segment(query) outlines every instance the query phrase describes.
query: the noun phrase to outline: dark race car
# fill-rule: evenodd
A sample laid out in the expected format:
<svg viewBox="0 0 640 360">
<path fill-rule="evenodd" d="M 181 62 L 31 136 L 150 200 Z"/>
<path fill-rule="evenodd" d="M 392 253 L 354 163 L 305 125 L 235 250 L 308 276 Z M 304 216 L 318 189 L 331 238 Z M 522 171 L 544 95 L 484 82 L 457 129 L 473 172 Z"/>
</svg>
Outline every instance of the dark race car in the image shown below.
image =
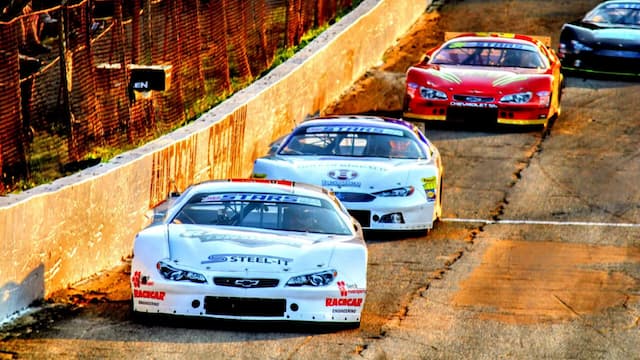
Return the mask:
<svg viewBox="0 0 640 360">
<path fill-rule="evenodd" d="M 591 10 L 581 19 L 563 25 L 560 36 L 558 55 L 560 57 L 563 71 L 622 76 L 640 78 L 640 0 L 612 0 L 603 2 Z"/>
</svg>

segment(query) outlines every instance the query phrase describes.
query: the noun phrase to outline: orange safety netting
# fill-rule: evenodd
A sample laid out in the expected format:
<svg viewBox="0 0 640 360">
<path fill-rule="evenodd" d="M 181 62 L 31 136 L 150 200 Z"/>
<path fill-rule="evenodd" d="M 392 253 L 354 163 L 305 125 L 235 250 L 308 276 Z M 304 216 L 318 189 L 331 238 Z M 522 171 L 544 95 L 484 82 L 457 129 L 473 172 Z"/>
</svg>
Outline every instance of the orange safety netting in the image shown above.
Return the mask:
<svg viewBox="0 0 640 360">
<path fill-rule="evenodd" d="M 279 51 L 298 45 L 306 32 L 334 21 L 340 12 L 347 12 L 353 5 L 351 0 L 256 0 L 244 1 L 222 0 L 82 0 L 44 9 L 23 8 L 21 14 L 0 22 L 0 167 L 0 194 L 11 191 L 21 184 L 34 184 L 39 181 L 49 181 L 100 161 L 100 149 L 113 148 L 122 150 L 136 146 L 188 122 L 269 70 Z M 152 71 L 162 90 L 140 91 L 148 82 L 133 79 L 136 74 Z"/>
</svg>

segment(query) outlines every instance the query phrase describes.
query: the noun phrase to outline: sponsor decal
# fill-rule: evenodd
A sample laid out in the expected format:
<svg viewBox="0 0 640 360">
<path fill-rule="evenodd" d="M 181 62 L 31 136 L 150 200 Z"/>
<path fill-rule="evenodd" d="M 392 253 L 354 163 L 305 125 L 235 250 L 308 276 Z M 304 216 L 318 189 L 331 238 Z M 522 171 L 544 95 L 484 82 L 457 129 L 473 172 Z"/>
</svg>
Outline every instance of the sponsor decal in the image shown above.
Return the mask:
<svg viewBox="0 0 640 360">
<path fill-rule="evenodd" d="M 462 107 L 484 108 L 497 108 L 499 107 L 495 104 L 487 103 L 473 103 L 456 101 L 452 101 L 449 106 Z"/>
<path fill-rule="evenodd" d="M 158 306 L 161 305 L 157 302 L 141 300 L 140 301 L 139 299 L 138 304 L 143 305 L 154 306 Z"/>
<path fill-rule="evenodd" d="M 135 271 L 131 279 L 134 288 L 139 288 L 141 284 L 143 285 L 150 286 L 154 285 L 154 282 L 150 280 L 147 276 L 142 276 L 140 271 Z"/>
<path fill-rule="evenodd" d="M 322 180 L 321 182 L 321 186 L 326 187 L 338 186 L 339 187 L 353 187 L 360 188 L 362 184 L 360 183 L 362 182 L 352 181 L 346 181 L 326 180 Z"/>
<path fill-rule="evenodd" d="M 364 289 L 348 289 L 347 292 L 349 294 L 365 294 L 366 292 L 366 290 Z"/>
<path fill-rule="evenodd" d="M 340 180 L 344 181 L 347 180 L 351 180 L 357 177 L 358 177 L 358 173 L 356 171 L 348 169 L 339 169 L 335 170 L 331 170 L 328 174 L 329 177 L 336 180 Z"/>
<path fill-rule="evenodd" d="M 421 178 L 422 184 L 423 182 L 423 187 L 425 190 L 430 189 L 435 189 L 437 185 L 437 178 L 434 176 L 430 176 L 432 177 Z"/>
<path fill-rule="evenodd" d="M 612 3 L 614 4 L 609 4 L 605 6 L 605 8 L 610 9 L 616 9 L 620 8 L 629 9 L 640 9 L 640 4 L 636 4 L 622 3 L 618 4 L 616 3 Z"/>
<path fill-rule="evenodd" d="M 204 197 L 201 201 L 201 203 L 227 201 L 260 201 L 267 202 L 290 203 L 298 203 L 317 206 L 321 206 L 321 200 L 307 197 L 301 197 L 293 195 L 265 194 L 257 193 L 223 193 L 219 194 L 212 194 Z"/>
<path fill-rule="evenodd" d="M 163 301 L 166 294 L 164 291 L 142 290 L 138 289 L 134 289 L 134 297 L 139 298 L 143 298 L 160 300 Z"/>
<path fill-rule="evenodd" d="M 333 308 L 332 311 L 332 313 L 356 313 L 356 309 L 348 308 Z"/>
<path fill-rule="evenodd" d="M 367 163 L 359 163 L 339 162 L 335 162 L 330 165 L 330 168 L 334 168 L 338 167 L 342 169 L 361 169 L 375 171 L 385 171 L 389 168 L 378 165 Z M 298 168 L 313 168 L 315 169 L 319 167 L 325 167 L 322 165 L 318 165 L 317 163 L 309 164 L 308 165 L 302 164 Z M 329 169 L 329 165 L 325 168 Z"/>
<path fill-rule="evenodd" d="M 285 244 L 289 246 L 302 246 L 295 241 L 280 237 L 276 239 L 269 239 L 264 236 L 258 236 L 250 235 L 245 233 L 241 234 L 223 234 L 213 233 L 206 231 L 194 230 L 196 231 L 185 231 L 179 234 L 180 237 L 187 238 L 196 238 L 203 242 L 224 241 L 241 243 L 246 246 L 253 247 L 272 245 L 275 243 L 281 244 Z"/>
<path fill-rule="evenodd" d="M 457 41 L 455 42 L 451 42 L 453 43 L 449 44 L 448 48 L 452 49 L 463 48 L 464 48 L 466 43 L 464 42 Z"/>
<path fill-rule="evenodd" d="M 447 48 L 453 49 L 454 48 L 489 48 L 512 49 L 534 50 L 536 49 L 532 45 L 515 43 L 505 42 L 481 41 L 457 41 L 450 44 Z"/>
<path fill-rule="evenodd" d="M 357 307 L 361 306 L 363 301 L 363 298 L 326 298 L 325 301 L 325 306 L 328 307 L 338 306 Z"/>
<path fill-rule="evenodd" d="M 131 281 L 132 279 L 133 287 L 135 288 L 139 288 L 140 286 L 140 282 L 141 272 L 139 271 L 135 271 L 133 275 Z"/>
<path fill-rule="evenodd" d="M 236 254 L 213 254 L 208 256 L 207 260 L 201 262 L 201 264 L 218 263 L 255 263 L 259 264 L 276 265 L 281 265 L 288 266 L 294 259 L 281 257 L 262 255 Z"/>
<path fill-rule="evenodd" d="M 361 187 L 361 182 L 351 180 L 357 178 L 359 173 L 354 170 L 348 169 L 338 169 L 334 170 L 330 170 L 327 174 L 332 180 L 322 180 L 321 185 L 325 187 L 337 186 L 340 187 Z"/>
<path fill-rule="evenodd" d="M 350 294 L 365 294 L 367 290 L 357 288 L 357 284 L 347 284 L 343 281 L 338 281 L 337 284 L 338 288 L 340 292 L 340 296 L 346 297 Z"/>
<path fill-rule="evenodd" d="M 432 202 L 435 201 L 436 197 L 436 193 L 435 189 L 437 185 L 437 180 L 435 176 L 431 176 L 433 177 L 422 178 L 421 180 L 423 184 L 423 188 L 425 191 L 426 196 L 428 202 Z"/>
<path fill-rule="evenodd" d="M 337 284 L 338 287 L 340 292 L 340 296 L 347 296 L 347 289 L 344 281 L 338 281 Z"/>
<path fill-rule="evenodd" d="M 306 129 L 306 133 L 317 133 L 336 132 L 359 133 L 365 133 L 386 134 L 400 136 L 404 135 L 403 134 L 402 130 L 391 129 L 378 127 L 360 126 L 314 126 Z"/>
</svg>

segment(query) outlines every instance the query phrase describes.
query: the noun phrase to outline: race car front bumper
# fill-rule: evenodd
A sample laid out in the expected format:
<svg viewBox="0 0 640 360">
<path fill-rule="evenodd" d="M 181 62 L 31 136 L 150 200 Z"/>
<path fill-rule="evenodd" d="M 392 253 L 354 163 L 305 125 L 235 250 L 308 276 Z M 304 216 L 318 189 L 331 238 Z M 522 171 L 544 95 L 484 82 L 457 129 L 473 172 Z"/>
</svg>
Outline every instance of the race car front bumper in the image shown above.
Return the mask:
<svg viewBox="0 0 640 360">
<path fill-rule="evenodd" d="M 319 322 L 350 323 L 359 323 L 367 289 L 341 287 L 335 284 L 322 287 L 294 287 L 250 288 L 219 286 L 208 283 L 204 284 L 160 279 L 156 277 L 150 285 L 132 283 L 132 306 L 135 313 L 159 314 L 222 319 L 246 320 Z"/>
<path fill-rule="evenodd" d="M 364 230 L 424 230 L 433 228 L 433 224 L 435 220 L 436 208 L 437 201 L 435 197 L 430 201 L 420 197 L 410 198 L 378 198 L 370 202 L 350 202 L 342 201 L 350 214 L 359 221 Z"/>
<path fill-rule="evenodd" d="M 526 125 L 542 125 L 546 124 L 550 116 L 549 107 L 535 104 L 486 104 L 491 106 L 480 107 L 464 106 L 451 106 L 447 101 L 439 102 L 432 101 L 426 102 L 421 102 L 415 101 L 403 114 L 403 118 L 430 121 L 443 121 L 455 123 L 482 124 L 490 125 L 495 124 Z"/>
</svg>

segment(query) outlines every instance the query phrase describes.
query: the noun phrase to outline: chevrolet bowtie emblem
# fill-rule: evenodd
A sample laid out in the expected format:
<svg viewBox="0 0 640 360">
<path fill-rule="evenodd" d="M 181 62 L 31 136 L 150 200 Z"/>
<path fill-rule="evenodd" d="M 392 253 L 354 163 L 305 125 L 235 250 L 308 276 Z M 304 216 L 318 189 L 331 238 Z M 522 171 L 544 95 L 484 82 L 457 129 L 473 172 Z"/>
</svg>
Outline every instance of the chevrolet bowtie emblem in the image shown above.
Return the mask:
<svg viewBox="0 0 640 360">
<path fill-rule="evenodd" d="M 235 285 L 241 286 L 247 288 L 255 286 L 259 284 L 259 280 L 245 279 L 238 279 L 240 280 L 235 280 Z"/>
</svg>

